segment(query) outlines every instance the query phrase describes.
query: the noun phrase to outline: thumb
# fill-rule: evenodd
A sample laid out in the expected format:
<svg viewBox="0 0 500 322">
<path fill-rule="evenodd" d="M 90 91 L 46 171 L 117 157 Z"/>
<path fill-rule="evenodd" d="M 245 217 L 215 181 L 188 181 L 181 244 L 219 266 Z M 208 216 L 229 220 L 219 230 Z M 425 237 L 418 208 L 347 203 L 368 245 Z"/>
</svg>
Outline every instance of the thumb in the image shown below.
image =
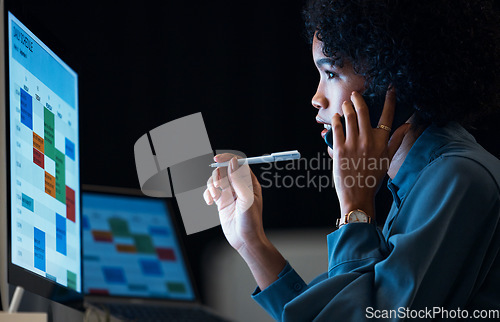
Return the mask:
<svg viewBox="0 0 500 322">
<path fill-rule="evenodd" d="M 404 138 L 411 126 L 411 124 L 407 123 L 405 123 L 397 129 L 396 130 L 392 135 L 389 142 L 388 143 L 388 156 L 391 161 L 397 151 L 401 145 Z"/>
</svg>

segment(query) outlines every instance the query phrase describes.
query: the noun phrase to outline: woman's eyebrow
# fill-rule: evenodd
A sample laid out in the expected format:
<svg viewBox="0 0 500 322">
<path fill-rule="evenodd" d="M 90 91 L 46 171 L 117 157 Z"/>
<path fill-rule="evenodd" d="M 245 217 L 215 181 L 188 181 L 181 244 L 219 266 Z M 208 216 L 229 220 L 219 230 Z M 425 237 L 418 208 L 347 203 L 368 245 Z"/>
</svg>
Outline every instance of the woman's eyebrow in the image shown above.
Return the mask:
<svg viewBox="0 0 500 322">
<path fill-rule="evenodd" d="M 316 66 L 317 64 L 318 68 L 322 67 L 324 65 L 328 65 L 332 67 L 335 66 L 334 60 L 330 58 L 321 58 L 316 61 Z"/>
</svg>

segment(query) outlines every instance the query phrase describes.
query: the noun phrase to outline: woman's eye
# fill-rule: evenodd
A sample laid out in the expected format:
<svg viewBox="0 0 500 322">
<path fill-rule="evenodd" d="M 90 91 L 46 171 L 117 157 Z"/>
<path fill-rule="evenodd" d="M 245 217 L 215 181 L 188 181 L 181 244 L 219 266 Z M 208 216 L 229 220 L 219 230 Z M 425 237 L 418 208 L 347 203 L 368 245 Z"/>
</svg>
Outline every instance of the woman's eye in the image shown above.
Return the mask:
<svg viewBox="0 0 500 322">
<path fill-rule="evenodd" d="M 337 73 L 336 75 L 335 73 L 330 71 L 327 71 L 325 72 L 328 78 L 328 79 L 332 79 L 336 77 L 337 77 Z"/>
</svg>

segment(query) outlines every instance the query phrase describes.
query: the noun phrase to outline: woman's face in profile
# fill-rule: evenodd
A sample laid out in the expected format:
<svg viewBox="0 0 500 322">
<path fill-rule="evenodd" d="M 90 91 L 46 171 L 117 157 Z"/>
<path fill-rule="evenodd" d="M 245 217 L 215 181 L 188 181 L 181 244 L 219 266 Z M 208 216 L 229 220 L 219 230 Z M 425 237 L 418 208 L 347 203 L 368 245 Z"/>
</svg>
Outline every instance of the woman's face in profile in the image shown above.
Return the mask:
<svg viewBox="0 0 500 322">
<path fill-rule="evenodd" d="M 350 101 L 351 94 L 354 90 L 363 93 L 365 80 L 362 76 L 355 74 L 352 66 L 347 60 L 342 68 L 335 66 L 332 59 L 324 55 L 322 49 L 322 43 L 314 35 L 312 50 L 313 60 L 320 74 L 320 79 L 317 90 L 312 99 L 312 105 L 319 110 L 316 119 L 318 123 L 331 124 L 331 119 L 335 113 L 343 114 L 341 106 L 344 101 Z M 324 129 L 322 136 L 327 132 Z"/>
</svg>

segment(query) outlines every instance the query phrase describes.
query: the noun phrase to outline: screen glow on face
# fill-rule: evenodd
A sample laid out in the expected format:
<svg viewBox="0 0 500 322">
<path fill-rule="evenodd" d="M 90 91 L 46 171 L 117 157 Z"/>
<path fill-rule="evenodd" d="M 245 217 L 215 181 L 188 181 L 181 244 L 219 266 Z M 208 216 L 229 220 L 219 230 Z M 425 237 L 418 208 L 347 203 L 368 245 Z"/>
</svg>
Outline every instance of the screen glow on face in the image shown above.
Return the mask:
<svg viewBox="0 0 500 322">
<path fill-rule="evenodd" d="M 56 55 L 9 11 L 8 15 L 9 107 L 10 140 L 11 256 L 12 263 L 68 288 L 81 292 L 81 273 L 80 197 L 78 117 L 78 75 Z"/>
</svg>

